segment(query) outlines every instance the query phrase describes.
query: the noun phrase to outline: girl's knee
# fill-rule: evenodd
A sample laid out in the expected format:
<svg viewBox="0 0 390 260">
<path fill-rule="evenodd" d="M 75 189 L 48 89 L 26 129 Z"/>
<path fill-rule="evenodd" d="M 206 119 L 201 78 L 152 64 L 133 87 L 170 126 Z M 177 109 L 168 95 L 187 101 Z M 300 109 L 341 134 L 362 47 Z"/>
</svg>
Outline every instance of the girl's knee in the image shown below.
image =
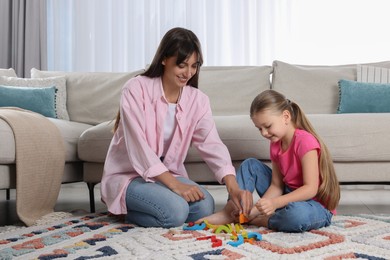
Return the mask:
<svg viewBox="0 0 390 260">
<path fill-rule="evenodd" d="M 311 220 L 309 214 L 306 214 L 307 212 L 301 210 L 300 206 L 294 203 L 289 203 L 286 207 L 282 209 L 277 211 L 274 216 L 271 217 L 269 221 L 269 228 L 275 230 L 283 232 L 303 232 L 311 230 Z"/>
<path fill-rule="evenodd" d="M 241 165 L 243 167 L 251 168 L 252 167 L 255 165 L 261 165 L 262 163 L 262 162 L 255 158 L 248 158 L 244 160 Z"/>
</svg>

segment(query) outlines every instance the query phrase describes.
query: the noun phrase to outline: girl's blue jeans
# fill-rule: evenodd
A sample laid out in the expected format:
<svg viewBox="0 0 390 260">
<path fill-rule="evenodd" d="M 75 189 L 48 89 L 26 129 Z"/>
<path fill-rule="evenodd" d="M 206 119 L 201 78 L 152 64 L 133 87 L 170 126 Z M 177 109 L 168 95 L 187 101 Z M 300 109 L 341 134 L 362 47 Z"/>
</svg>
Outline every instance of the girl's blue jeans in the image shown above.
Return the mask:
<svg viewBox="0 0 390 260">
<path fill-rule="evenodd" d="M 318 202 L 314 200 L 308 200 L 306 201 L 292 202 L 282 208 L 277 209 L 273 215 L 269 219 L 267 228 L 284 232 L 302 232 L 327 226 L 331 224 L 332 213 Z M 259 196 L 262 197 L 270 185 L 272 177 L 272 171 L 270 167 L 258 160 L 250 157 L 243 162 L 237 172 L 237 181 L 241 189 L 247 190 L 253 193 L 255 189 Z M 292 190 L 286 187 L 284 193 L 288 193 Z"/>
<path fill-rule="evenodd" d="M 180 226 L 187 222 L 192 222 L 206 216 L 211 215 L 214 211 L 214 200 L 210 193 L 205 188 L 186 178 L 182 177 L 176 178 L 183 183 L 200 186 L 199 187 L 205 196 L 205 199 L 195 202 L 188 202 L 183 198 L 169 189 L 161 183 L 157 182 L 153 183 L 145 181 L 140 177 L 133 180 L 129 185 L 126 192 L 126 200 L 127 210 L 126 221 L 143 227 L 162 227 L 167 228 Z"/>
</svg>

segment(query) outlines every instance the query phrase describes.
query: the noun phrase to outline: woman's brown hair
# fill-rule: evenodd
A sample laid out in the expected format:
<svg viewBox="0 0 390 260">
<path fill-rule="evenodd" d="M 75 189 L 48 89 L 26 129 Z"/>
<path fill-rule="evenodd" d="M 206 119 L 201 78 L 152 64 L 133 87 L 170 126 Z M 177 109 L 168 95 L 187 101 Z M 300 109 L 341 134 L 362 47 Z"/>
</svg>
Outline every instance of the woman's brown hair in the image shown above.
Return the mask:
<svg viewBox="0 0 390 260">
<path fill-rule="evenodd" d="M 140 75 L 146 76 L 151 78 L 160 77 L 164 74 L 164 66 L 162 62 L 165 58 L 176 57 L 176 64 L 179 65 L 187 59 L 194 53 L 196 53 L 198 58 L 198 68 L 196 72 L 188 82 L 187 84 L 195 88 L 198 88 L 199 73 L 199 69 L 203 62 L 203 57 L 201 49 L 201 45 L 199 40 L 195 34 L 190 30 L 181 27 L 177 27 L 169 30 L 164 36 L 161 41 L 154 57 L 150 66 Z M 113 131 L 115 132 L 119 125 L 120 119 L 120 111 L 118 111 L 115 122 Z"/>
<path fill-rule="evenodd" d="M 291 119 L 295 127 L 301 129 L 305 130 L 313 135 L 319 142 L 321 150 L 319 161 L 319 167 L 321 180 L 321 184 L 319 188 L 316 196 L 320 201 L 324 203 L 329 210 L 334 210 L 338 205 L 340 198 L 340 189 L 339 184 L 334 167 L 331 155 L 327 147 L 320 137 L 316 132 L 314 128 L 298 104 L 289 100 L 282 94 L 273 90 L 266 90 L 258 95 L 253 101 L 250 108 L 250 116 L 252 117 L 257 113 L 268 109 L 282 113 L 283 111 L 287 110 L 291 115 Z"/>
</svg>

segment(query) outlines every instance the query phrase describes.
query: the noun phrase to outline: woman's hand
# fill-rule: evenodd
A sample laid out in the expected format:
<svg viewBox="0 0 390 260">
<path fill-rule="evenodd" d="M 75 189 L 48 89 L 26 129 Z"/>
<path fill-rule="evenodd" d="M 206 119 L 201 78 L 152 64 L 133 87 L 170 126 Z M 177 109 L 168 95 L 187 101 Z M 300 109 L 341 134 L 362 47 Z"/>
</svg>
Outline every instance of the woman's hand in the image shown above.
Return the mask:
<svg viewBox="0 0 390 260">
<path fill-rule="evenodd" d="M 252 193 L 246 190 L 238 189 L 234 189 L 229 193 L 229 197 L 235 206 L 235 211 L 237 211 L 237 215 L 241 213 L 242 213 L 247 217 L 249 217 L 250 212 L 253 206 L 253 198 Z"/>
<path fill-rule="evenodd" d="M 167 171 L 155 177 L 157 181 L 161 182 L 162 183 L 168 187 L 171 191 L 177 194 L 183 198 L 188 202 L 195 202 L 201 200 L 205 198 L 205 196 L 199 187 L 195 185 L 186 184 L 181 182 L 174 177 L 171 173 Z"/>
<path fill-rule="evenodd" d="M 229 194 L 229 198 L 233 203 L 234 208 L 233 213 L 234 214 L 238 215 L 238 214 L 242 213 L 247 217 L 249 217 L 250 212 L 253 206 L 253 198 L 252 193 L 246 190 L 241 190 L 236 180 L 235 175 L 226 175 L 223 179 L 227 187 L 228 192 Z"/>
<path fill-rule="evenodd" d="M 201 200 L 205 198 L 205 196 L 198 186 L 186 184 L 179 182 L 172 188 L 173 193 L 174 192 L 183 198 L 188 202 L 195 202 Z"/>
</svg>

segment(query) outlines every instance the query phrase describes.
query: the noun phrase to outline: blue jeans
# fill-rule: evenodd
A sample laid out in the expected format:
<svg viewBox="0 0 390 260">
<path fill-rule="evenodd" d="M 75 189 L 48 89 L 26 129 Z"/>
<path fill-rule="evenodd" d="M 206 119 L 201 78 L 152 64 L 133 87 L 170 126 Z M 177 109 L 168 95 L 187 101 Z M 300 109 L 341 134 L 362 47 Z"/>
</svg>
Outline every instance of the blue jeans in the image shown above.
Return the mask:
<svg viewBox="0 0 390 260">
<path fill-rule="evenodd" d="M 318 202 L 311 199 L 311 200 L 288 203 L 285 207 L 277 209 L 273 215 L 269 219 L 267 228 L 284 232 L 302 232 L 323 227 L 330 225 L 333 214 Z M 247 190 L 253 193 L 255 189 L 259 196 L 262 197 L 270 185 L 272 177 L 272 171 L 270 167 L 258 160 L 250 157 L 243 162 L 237 172 L 237 181 L 241 189 Z M 292 190 L 288 187 L 285 187 L 284 194 L 288 193 Z"/>
<path fill-rule="evenodd" d="M 133 180 L 129 185 L 126 192 L 126 202 L 127 210 L 126 221 L 143 227 L 162 227 L 167 228 L 180 226 L 187 222 L 195 221 L 203 217 L 210 215 L 214 212 L 214 200 L 210 193 L 205 188 L 186 178 L 182 177 L 176 178 L 183 183 L 194 185 L 198 185 L 205 196 L 205 199 L 195 202 L 188 202 L 183 198 L 169 189 L 161 183 L 155 182 L 157 183 L 146 182 L 140 177 Z"/>
</svg>

